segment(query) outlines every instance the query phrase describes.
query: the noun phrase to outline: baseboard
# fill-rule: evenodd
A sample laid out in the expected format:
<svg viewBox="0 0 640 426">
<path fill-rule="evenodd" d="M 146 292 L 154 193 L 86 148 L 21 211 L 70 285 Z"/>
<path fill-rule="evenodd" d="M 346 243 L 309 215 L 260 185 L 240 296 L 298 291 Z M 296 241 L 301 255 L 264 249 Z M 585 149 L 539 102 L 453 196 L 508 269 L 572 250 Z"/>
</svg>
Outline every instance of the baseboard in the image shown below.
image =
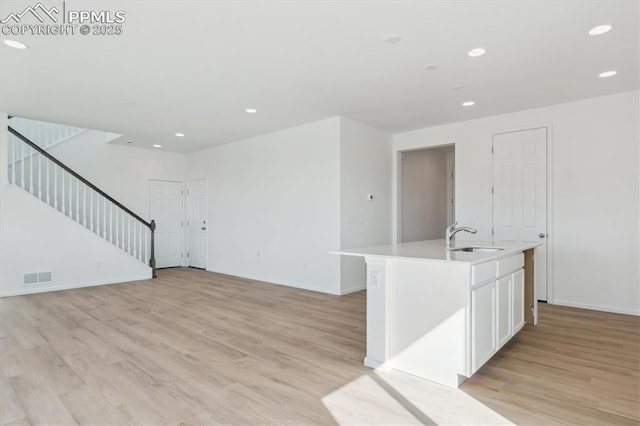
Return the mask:
<svg viewBox="0 0 640 426">
<path fill-rule="evenodd" d="M 105 285 L 118 284 L 151 279 L 151 275 L 146 276 L 135 276 L 117 280 L 102 281 L 98 281 L 86 283 L 80 283 L 68 285 L 31 288 L 26 288 L 9 292 L 1 293 L 0 298 L 24 295 L 58 291 L 82 288 Z"/>
<path fill-rule="evenodd" d="M 553 302 L 548 302 L 551 304 L 570 307 L 576 308 L 593 310 L 613 313 L 631 315 L 636 316 L 640 316 L 640 311 L 636 310 L 622 309 L 614 307 L 606 306 L 584 304 L 561 300 L 555 299 L 554 298 Z"/>
<path fill-rule="evenodd" d="M 378 370 L 383 371 L 389 371 L 393 368 L 390 362 L 382 362 L 375 360 L 372 359 L 368 357 L 364 357 L 364 366 Z"/>
<path fill-rule="evenodd" d="M 342 290 L 341 289 L 340 295 L 344 295 L 356 292 L 361 291 L 366 289 L 366 284 L 358 287 Z"/>
<path fill-rule="evenodd" d="M 339 292 L 336 292 L 328 290 L 324 288 L 320 288 L 318 287 L 301 285 L 297 283 L 279 280 L 274 280 L 266 279 L 261 277 L 255 276 L 249 274 L 239 273 L 235 271 L 229 271 L 214 269 L 207 268 L 206 271 L 210 272 L 215 273 L 237 277 L 254 281 L 264 282 L 266 283 L 285 286 L 327 294 L 335 295 L 338 296 L 343 295 Z"/>
</svg>

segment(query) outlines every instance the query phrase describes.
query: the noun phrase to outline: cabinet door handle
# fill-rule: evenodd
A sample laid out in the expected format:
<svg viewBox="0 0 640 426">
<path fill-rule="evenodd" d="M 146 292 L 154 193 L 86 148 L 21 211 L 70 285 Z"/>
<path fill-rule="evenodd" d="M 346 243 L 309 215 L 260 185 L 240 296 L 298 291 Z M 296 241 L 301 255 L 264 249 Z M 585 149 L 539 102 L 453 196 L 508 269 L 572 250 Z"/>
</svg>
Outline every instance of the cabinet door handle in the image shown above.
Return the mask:
<svg viewBox="0 0 640 426">
<path fill-rule="evenodd" d="M 546 234 L 542 233 L 539 233 L 538 237 L 541 238 L 541 239 L 546 237 Z"/>
</svg>

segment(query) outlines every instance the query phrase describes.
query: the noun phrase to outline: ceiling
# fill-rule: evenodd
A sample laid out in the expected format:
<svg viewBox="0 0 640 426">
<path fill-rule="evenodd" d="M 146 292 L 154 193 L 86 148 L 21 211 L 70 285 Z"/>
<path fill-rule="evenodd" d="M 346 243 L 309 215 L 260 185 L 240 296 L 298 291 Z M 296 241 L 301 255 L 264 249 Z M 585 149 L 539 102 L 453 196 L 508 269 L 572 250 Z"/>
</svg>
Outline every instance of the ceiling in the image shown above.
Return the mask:
<svg viewBox="0 0 640 426">
<path fill-rule="evenodd" d="M 149 148 L 155 143 L 170 151 L 189 152 L 337 115 L 345 116 L 393 133 L 625 91 L 639 88 L 639 1 L 545 1 L 110 1 L 41 1 L 47 7 L 114 11 L 125 10 L 126 18 L 121 35 L 0 36 L 24 42 L 30 47 L 24 51 L 0 45 L 0 109 L 8 114 L 123 134 L 118 143 L 131 140 L 133 146 Z M 0 20 L 38 2 L 0 2 Z M 588 30 L 599 24 L 613 24 L 611 32 L 598 36 L 587 35 Z M 486 54 L 476 58 L 467 57 L 468 50 L 478 47 L 486 48 Z M 597 75 L 606 70 L 618 70 L 616 77 L 604 79 Z M 390 33 L 402 36 L 394 45 L 384 40 Z M 474 107 L 461 107 L 462 101 L 475 100 Z M 257 114 L 246 114 L 245 108 L 257 108 Z M 437 64 L 436 70 L 425 70 L 426 64 Z"/>
</svg>

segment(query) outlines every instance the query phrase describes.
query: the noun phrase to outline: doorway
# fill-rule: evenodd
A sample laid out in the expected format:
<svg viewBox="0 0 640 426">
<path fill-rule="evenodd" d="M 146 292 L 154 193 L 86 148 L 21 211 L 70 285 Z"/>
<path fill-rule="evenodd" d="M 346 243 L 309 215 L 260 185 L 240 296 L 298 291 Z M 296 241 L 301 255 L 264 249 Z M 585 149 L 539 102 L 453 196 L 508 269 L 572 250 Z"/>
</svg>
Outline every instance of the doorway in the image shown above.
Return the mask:
<svg viewBox="0 0 640 426">
<path fill-rule="evenodd" d="M 537 248 L 534 262 L 535 296 L 537 300 L 547 301 L 549 297 L 548 284 L 548 221 L 547 168 L 548 134 L 546 127 L 495 134 L 492 137 L 493 188 L 492 205 L 493 219 L 492 231 L 494 240 L 540 241 L 542 245 Z"/>
<path fill-rule="evenodd" d="M 206 269 L 207 244 L 207 214 L 206 191 L 206 179 L 197 179 L 188 181 L 187 186 L 187 244 L 188 248 L 187 253 L 187 266 L 202 269 Z"/>
<path fill-rule="evenodd" d="M 443 238 L 446 227 L 454 221 L 455 215 L 455 145 L 447 145 L 438 147 L 400 152 L 400 194 L 398 218 L 399 222 L 399 242 L 408 242 Z"/>
<path fill-rule="evenodd" d="M 155 240 L 155 255 L 157 268 L 163 268 L 183 266 L 184 262 L 184 214 L 183 183 L 175 181 L 150 180 L 150 217 L 156 221 Z"/>
</svg>

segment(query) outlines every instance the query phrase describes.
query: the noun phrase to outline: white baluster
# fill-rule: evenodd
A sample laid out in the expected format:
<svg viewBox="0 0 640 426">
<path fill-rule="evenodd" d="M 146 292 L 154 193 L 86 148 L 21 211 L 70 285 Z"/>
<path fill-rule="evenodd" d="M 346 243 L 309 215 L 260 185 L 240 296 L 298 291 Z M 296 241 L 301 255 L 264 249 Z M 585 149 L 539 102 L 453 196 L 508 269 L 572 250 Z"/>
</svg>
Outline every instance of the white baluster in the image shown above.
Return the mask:
<svg viewBox="0 0 640 426">
<path fill-rule="evenodd" d="M 102 197 L 103 212 L 102 219 L 102 235 L 105 240 L 107 237 L 106 222 L 107 224 L 107 209 L 106 198 Z"/>
<path fill-rule="evenodd" d="M 34 178 L 37 173 L 36 190 L 38 194 L 39 195 L 37 195 L 40 200 L 42 199 L 41 170 L 41 155 L 36 151 L 35 150 L 34 155 L 34 156 L 32 160 L 32 165 L 35 161 L 35 158 L 37 158 L 38 167 L 36 173 L 34 173 Z"/>
<path fill-rule="evenodd" d="M 93 190 L 90 190 L 90 203 L 89 201 L 90 209 L 90 229 L 93 231 L 95 231 L 94 226 L 94 214 L 93 201 L 94 197 L 93 194 Z"/>
<path fill-rule="evenodd" d="M 76 220 L 79 224 L 80 222 L 80 183 L 79 179 L 76 178 Z"/>
<path fill-rule="evenodd" d="M 120 247 L 119 222 L 119 209 L 116 209 L 115 225 L 116 237 L 116 246 Z"/>
<path fill-rule="evenodd" d="M 22 141 L 20 144 L 20 154 L 21 170 L 21 174 L 20 187 L 26 190 L 25 177 L 25 157 L 24 153 L 26 145 Z"/>
<path fill-rule="evenodd" d="M 58 171 L 57 173 L 58 167 L 54 164 L 53 168 L 54 176 L 54 187 L 53 185 L 54 191 L 54 205 L 55 209 L 58 209 L 58 196 L 57 198 L 58 192 Z"/>
<path fill-rule="evenodd" d="M 139 249 L 139 260 L 142 261 L 143 261 L 143 227 L 142 223 L 138 222 L 139 226 L 139 241 L 138 245 Z"/>
<path fill-rule="evenodd" d="M 127 226 L 128 224 L 127 237 L 127 252 L 131 254 L 132 253 L 131 240 L 131 225 L 132 227 L 131 221 L 131 217 L 128 213 L 127 217 L 128 217 Z"/>
<path fill-rule="evenodd" d="M 114 242 L 113 237 L 113 203 L 110 202 L 109 207 L 109 241 L 113 243 Z"/>
<path fill-rule="evenodd" d="M 83 226 L 87 227 L 87 210 L 86 206 L 87 202 L 87 189 L 86 185 L 84 186 L 83 187 L 83 213 Z"/>
<path fill-rule="evenodd" d="M 47 204 L 51 205 L 50 194 L 50 165 L 51 161 L 47 158 L 46 167 L 46 194 Z"/>
<path fill-rule="evenodd" d="M 66 215 L 66 211 L 65 192 L 65 177 L 64 170 L 61 169 L 61 201 L 62 213 Z"/>
<path fill-rule="evenodd" d="M 30 192 L 33 196 L 34 192 L 34 187 L 33 183 L 34 179 L 34 173 L 33 171 L 34 167 L 34 163 L 33 156 L 34 155 L 30 154 Z"/>
</svg>

